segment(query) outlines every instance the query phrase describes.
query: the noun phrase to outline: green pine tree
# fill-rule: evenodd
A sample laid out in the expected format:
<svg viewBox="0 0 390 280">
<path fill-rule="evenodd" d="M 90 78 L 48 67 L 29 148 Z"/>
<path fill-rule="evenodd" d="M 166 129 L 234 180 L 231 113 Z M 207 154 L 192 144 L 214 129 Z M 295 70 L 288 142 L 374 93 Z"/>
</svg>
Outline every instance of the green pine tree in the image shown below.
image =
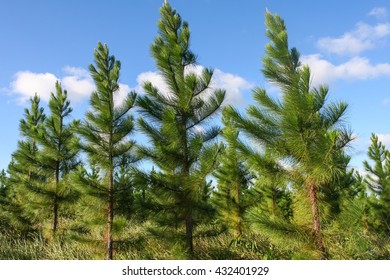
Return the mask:
<svg viewBox="0 0 390 280">
<path fill-rule="evenodd" d="M 249 191 L 250 181 L 253 177 L 248 168 L 243 162 L 245 162 L 244 158 L 239 152 L 238 147 L 243 144 L 240 142 L 238 130 L 234 127 L 232 122 L 227 114 L 223 114 L 223 121 L 224 127 L 221 135 L 223 138 L 225 143 L 225 147 L 219 158 L 219 165 L 213 175 L 217 178 L 217 183 L 216 190 L 213 194 L 213 201 L 216 207 L 219 218 L 228 229 L 234 232 L 236 237 L 238 237 L 242 235 L 244 231 L 244 214 L 250 204 L 249 197 Z"/>
<path fill-rule="evenodd" d="M 91 64 L 89 68 L 92 77 L 96 85 L 97 90 L 92 93 L 90 101 L 91 108 L 86 114 L 85 119 L 80 126 L 79 133 L 83 140 L 81 147 L 83 151 L 87 154 L 90 161 L 99 168 L 99 183 L 96 187 L 98 188 L 96 195 L 106 204 L 106 227 L 104 240 L 106 244 L 106 259 L 113 259 L 113 240 L 112 231 L 115 213 L 114 208 L 116 192 L 115 181 L 115 174 L 119 167 L 124 157 L 131 158 L 132 149 L 135 143 L 127 138 L 129 134 L 133 131 L 133 118 L 129 113 L 136 99 L 136 92 L 129 93 L 127 97 L 122 104 L 114 104 L 114 96 L 118 93 L 119 87 L 119 79 L 121 64 L 115 57 L 109 54 L 109 50 L 107 46 L 99 43 L 94 53 L 95 65 Z M 90 187 L 86 181 L 81 179 L 81 183 L 85 183 L 86 187 Z"/>
<path fill-rule="evenodd" d="M 70 102 L 67 97 L 67 91 L 63 90 L 60 83 L 56 82 L 55 89 L 55 93 L 51 93 L 51 97 L 49 103 L 50 114 L 45 121 L 42 129 L 34 136 L 40 147 L 37 160 L 40 168 L 40 172 L 46 179 L 44 185 L 37 188 L 38 195 L 42 196 L 42 208 L 48 208 L 52 214 L 51 230 L 54 237 L 58 227 L 60 214 L 59 213 L 61 206 L 64 213 L 68 210 L 63 206 L 74 201 L 77 196 L 77 192 L 71 189 L 67 175 L 76 168 L 79 162 L 77 158 L 78 152 L 77 144 L 78 140 L 74 135 L 75 129 L 78 123 L 77 120 L 71 123 L 67 123 L 66 119 L 70 117 L 72 110 L 70 106 Z"/>
<path fill-rule="evenodd" d="M 139 98 L 137 104 L 143 117 L 139 119 L 139 124 L 142 131 L 151 140 L 151 147 L 143 147 L 143 153 L 151 159 L 158 169 L 151 177 L 151 182 L 158 190 L 159 197 L 157 203 L 161 211 L 166 211 L 174 220 L 174 224 L 185 223 L 185 233 L 186 247 L 191 255 L 193 251 L 193 236 L 195 212 L 201 202 L 207 175 L 212 172 L 219 149 L 218 145 L 209 143 L 220 133 L 218 127 L 208 125 L 207 121 L 218 111 L 224 99 L 225 93 L 222 89 L 213 90 L 209 88 L 213 74 L 211 69 L 206 68 L 198 75 L 193 72 L 196 61 L 196 56 L 190 49 L 190 32 L 188 24 L 182 21 L 180 15 L 168 4 L 164 4 L 161 9 L 161 18 L 158 24 L 159 34 L 151 47 L 151 52 L 161 76 L 168 87 L 169 92 L 163 92 L 148 82 L 144 84 L 145 95 Z"/>
<path fill-rule="evenodd" d="M 276 159 L 275 163 L 278 169 L 295 181 L 296 185 L 305 187 L 310 203 L 312 218 L 312 230 L 315 237 L 316 246 L 322 258 L 326 258 L 326 251 L 323 241 L 319 208 L 319 191 L 329 182 L 344 173 L 344 149 L 351 140 L 351 133 L 343 127 L 341 122 L 348 105 L 342 102 L 338 103 L 325 104 L 328 93 L 328 87 L 322 86 L 315 88 L 310 86 L 311 73 L 308 66 L 300 66 L 299 53 L 295 48 L 289 50 L 285 23 L 278 15 L 267 12 L 266 17 L 267 35 L 271 42 L 266 47 L 266 53 L 263 59 L 263 73 L 269 82 L 278 86 L 282 94 L 281 100 L 272 99 L 263 89 L 254 89 L 254 97 L 258 105 L 251 105 L 247 111 L 249 117 L 245 118 L 231 108 L 231 113 L 240 129 L 254 140 Z"/>
<path fill-rule="evenodd" d="M 279 174 L 271 172 L 268 170 L 266 171 L 262 168 L 257 168 L 258 174 L 255 179 L 251 193 L 254 206 L 247 212 L 251 212 L 255 211 L 268 219 L 280 219 L 289 222 L 292 218 L 293 214 L 291 193 L 287 188 L 287 183 L 285 178 Z"/>
<path fill-rule="evenodd" d="M 7 195 L 8 184 L 8 180 L 7 175 L 4 169 L 0 172 L 0 233 L 3 232 L 6 228 L 8 217 L 7 219 L 6 210 L 7 201 L 8 193 Z"/>
<path fill-rule="evenodd" d="M 118 169 L 115 173 L 114 178 L 115 189 L 116 189 L 114 201 L 115 201 L 114 208 L 118 214 L 129 219 L 135 214 L 134 195 L 135 190 L 133 174 L 132 168 L 132 164 L 133 160 L 128 158 L 128 156 L 124 155 Z"/>
<path fill-rule="evenodd" d="M 23 235 L 27 234 L 33 230 L 42 230 L 41 224 L 42 218 L 38 215 L 39 207 L 36 203 L 35 190 L 37 186 L 45 182 L 45 178 L 39 174 L 38 154 L 39 148 L 36 139 L 36 135 L 37 131 L 41 130 L 46 117 L 44 113 L 44 109 L 40 106 L 40 99 L 36 93 L 30 100 L 31 106 L 24 110 L 24 119 L 21 120 L 19 127 L 22 139 L 18 141 L 18 148 L 12 155 L 12 160 L 8 167 L 9 179 L 9 187 L 7 199 L 7 205 L 14 227 L 20 230 Z"/>
<path fill-rule="evenodd" d="M 7 183 L 7 175 L 4 169 L 2 169 L 2 171 L 0 173 L 0 205 L 3 205 L 5 200 L 6 194 L 6 189 L 8 184 Z"/>
<path fill-rule="evenodd" d="M 372 134 L 371 139 L 371 144 L 368 150 L 368 157 L 373 162 L 373 166 L 367 161 L 363 162 L 365 169 L 368 173 L 365 180 L 366 184 L 367 184 L 372 195 L 370 196 L 369 203 L 372 216 L 373 216 L 370 222 L 374 229 L 379 230 L 379 232 L 384 233 L 388 236 L 390 235 L 390 153 L 383 144 L 379 140 L 377 135 Z"/>
<path fill-rule="evenodd" d="M 342 167 L 342 173 L 332 179 L 322 186 L 319 190 L 319 198 L 323 203 L 321 211 L 323 212 L 323 216 L 327 218 L 327 224 L 329 224 L 335 219 L 337 219 L 338 215 L 341 213 L 342 209 L 343 200 L 349 199 L 353 199 L 357 195 L 355 187 L 357 187 L 357 179 L 354 174 L 356 173 L 353 169 L 349 170 L 347 168 L 350 161 L 350 156 L 345 155 L 344 158 L 340 156 L 340 167 Z"/>
</svg>

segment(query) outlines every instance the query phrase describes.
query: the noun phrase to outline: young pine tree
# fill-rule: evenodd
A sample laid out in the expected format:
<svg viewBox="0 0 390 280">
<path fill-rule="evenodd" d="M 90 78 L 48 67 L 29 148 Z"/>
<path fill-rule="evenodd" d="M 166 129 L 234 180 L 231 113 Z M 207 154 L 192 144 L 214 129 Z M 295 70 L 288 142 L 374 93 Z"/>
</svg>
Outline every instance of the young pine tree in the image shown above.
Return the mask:
<svg viewBox="0 0 390 280">
<path fill-rule="evenodd" d="M 244 214 L 249 205 L 249 200 L 248 198 L 249 192 L 248 188 L 252 177 L 246 165 L 243 164 L 244 160 L 238 149 L 238 146 L 242 145 L 239 138 L 239 133 L 228 116 L 223 113 L 223 119 L 224 127 L 222 132 L 222 136 L 225 143 L 225 147 L 219 158 L 219 165 L 213 175 L 217 178 L 217 188 L 213 195 L 213 201 L 216 207 L 219 218 L 228 229 L 234 232 L 236 237 L 241 236 L 244 232 Z"/>
<path fill-rule="evenodd" d="M 83 140 L 81 146 L 82 150 L 87 154 L 90 161 L 100 170 L 99 175 L 99 180 L 93 180 L 99 184 L 93 184 L 96 188 L 95 195 L 105 202 L 106 214 L 106 227 L 104 239 L 106 243 L 106 259 L 113 259 L 113 242 L 112 229 L 115 215 L 114 209 L 116 189 L 115 184 L 115 173 L 118 169 L 124 157 L 131 158 L 131 153 L 135 143 L 127 138 L 133 130 L 133 117 L 129 114 L 129 110 L 133 107 L 136 97 L 136 92 L 129 93 L 126 99 L 120 104 L 114 104 L 114 97 L 118 92 L 119 88 L 120 62 L 113 56 L 109 54 L 109 50 L 107 46 L 99 43 L 94 53 L 95 65 L 91 64 L 89 68 L 92 77 L 96 85 L 97 90 L 92 93 L 90 101 L 91 108 L 87 113 L 84 120 L 81 125 L 79 133 Z M 81 178 L 81 182 L 86 188 L 90 187 L 86 178 Z"/>
<path fill-rule="evenodd" d="M 2 205 L 4 201 L 6 194 L 5 190 L 7 185 L 6 180 L 7 182 L 7 176 L 5 170 L 3 169 L 0 173 L 0 204 Z"/>
<path fill-rule="evenodd" d="M 67 97 L 67 91 L 63 90 L 60 83 L 56 82 L 55 86 L 56 90 L 55 93 L 51 93 L 49 104 L 50 113 L 44 122 L 43 129 L 37 132 L 35 138 L 41 149 L 38 154 L 38 163 L 40 167 L 40 172 L 45 178 L 45 184 L 36 190 L 42 196 L 42 208 L 48 208 L 47 211 L 52 213 L 51 226 L 51 230 L 54 237 L 58 228 L 60 213 L 59 215 L 60 208 L 74 201 L 78 194 L 71 189 L 67 177 L 69 173 L 77 167 L 78 163 L 77 157 L 78 151 L 77 145 L 78 139 L 73 135 L 78 122 L 67 123 L 66 119 L 70 117 L 72 110 L 70 106 L 70 102 Z M 68 211 L 64 208 L 63 212 Z"/>
<path fill-rule="evenodd" d="M 369 199 L 370 211 L 373 217 L 369 222 L 376 230 L 389 236 L 390 234 L 390 153 L 383 144 L 379 141 L 378 136 L 373 134 L 371 137 L 371 144 L 368 150 L 368 157 L 373 162 L 372 166 L 368 161 L 364 161 L 364 165 L 365 169 L 368 173 L 365 180 L 372 194 Z"/>
<path fill-rule="evenodd" d="M 7 181 L 8 180 L 7 175 L 4 169 L 0 172 L 0 224 L 1 224 L 0 228 L 0 232 L 1 232 L 5 229 L 4 225 L 6 224 L 7 219 L 5 211 L 6 211 L 7 199 L 7 188 L 8 184 Z"/>
<path fill-rule="evenodd" d="M 293 215 L 291 192 L 287 188 L 287 182 L 285 178 L 276 172 L 265 171 L 264 168 L 257 168 L 258 174 L 253 184 L 251 192 L 253 203 L 254 205 L 248 211 L 248 213 L 258 213 L 255 215 L 260 215 L 267 219 L 275 220 L 275 219 L 287 222 L 289 222 Z"/>
<path fill-rule="evenodd" d="M 19 127 L 22 139 L 18 141 L 18 148 L 12 155 L 12 160 L 8 167 L 9 179 L 9 186 L 7 198 L 7 210 L 10 214 L 10 216 L 13 226 L 20 230 L 23 236 L 30 231 L 36 229 L 43 229 L 40 227 L 42 218 L 37 215 L 37 211 L 40 207 L 36 203 L 35 191 L 37 186 L 43 184 L 45 178 L 39 174 L 38 154 L 39 150 L 36 138 L 37 131 L 41 130 L 46 117 L 44 113 L 44 109 L 40 106 L 40 99 L 36 93 L 30 100 L 31 105 L 29 109 L 25 108 L 24 118 L 20 122 Z"/>
<path fill-rule="evenodd" d="M 135 193 L 134 185 L 134 181 L 132 169 L 132 164 L 133 160 L 131 157 L 130 161 L 127 155 L 123 155 L 118 169 L 114 175 L 114 181 L 116 189 L 114 200 L 115 200 L 114 209 L 118 214 L 129 219 L 135 214 L 134 191 Z"/>
<path fill-rule="evenodd" d="M 283 20 L 277 15 L 273 15 L 267 11 L 266 16 L 267 35 L 271 42 L 266 47 L 266 53 L 263 59 L 263 73 L 269 82 L 278 86 L 282 94 L 281 101 L 272 98 L 262 89 L 254 89 L 254 98 L 258 105 L 251 105 L 247 111 L 248 117 L 244 118 L 238 113 L 231 109 L 232 114 L 238 127 L 260 145 L 268 153 L 275 159 L 276 166 L 296 182 L 298 186 L 303 186 L 310 202 L 310 206 L 312 217 L 312 229 L 316 246 L 322 259 L 326 257 L 326 249 L 324 245 L 319 209 L 319 192 L 321 188 L 345 171 L 344 150 L 351 140 L 351 133 L 341 124 L 348 105 L 342 102 L 338 103 L 325 104 L 328 94 L 328 89 L 325 85 L 314 89 L 310 85 L 310 70 L 308 66 L 300 66 L 299 53 L 295 48 L 289 50 L 286 27 Z"/>
<path fill-rule="evenodd" d="M 158 168 L 151 179 L 152 183 L 158 191 L 158 207 L 173 217 L 175 225 L 184 222 L 186 247 L 191 255 L 193 251 L 193 234 L 195 213 L 202 199 L 206 177 L 213 170 L 219 147 L 209 143 L 219 134 L 219 128 L 205 124 L 219 109 L 224 99 L 225 94 L 224 90 L 211 90 L 210 85 L 213 74 L 211 69 L 203 69 L 200 74 L 195 74 L 196 55 L 190 51 L 190 32 L 188 24 L 182 21 L 180 15 L 168 4 L 164 4 L 161 9 L 161 18 L 158 24 L 159 34 L 151 47 L 151 52 L 161 76 L 168 88 L 168 92 L 163 92 L 150 83 L 144 83 L 145 95 L 139 98 L 137 104 L 143 117 L 138 120 L 141 129 L 151 141 L 151 147 L 143 147 L 143 153 L 151 159 Z"/>
</svg>

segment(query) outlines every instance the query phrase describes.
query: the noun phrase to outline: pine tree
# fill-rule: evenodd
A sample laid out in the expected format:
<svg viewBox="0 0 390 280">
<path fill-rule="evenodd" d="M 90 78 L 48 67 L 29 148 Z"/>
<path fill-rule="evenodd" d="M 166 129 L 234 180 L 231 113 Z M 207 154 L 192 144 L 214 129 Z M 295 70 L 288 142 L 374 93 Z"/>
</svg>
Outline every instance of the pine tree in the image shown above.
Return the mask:
<svg viewBox="0 0 390 280">
<path fill-rule="evenodd" d="M 38 163 L 40 167 L 40 173 L 46 178 L 44 186 L 38 187 L 37 191 L 39 195 L 43 196 L 42 207 L 47 208 L 51 208 L 52 218 L 51 228 L 53 237 L 56 233 L 59 221 L 59 213 L 61 205 L 74 201 L 78 193 L 71 189 L 67 179 L 67 175 L 78 166 L 77 156 L 78 152 L 77 143 L 78 141 L 74 134 L 78 122 L 66 123 L 66 119 L 70 117 L 72 110 L 70 106 L 70 102 L 67 98 L 67 91 L 63 90 L 60 83 L 56 82 L 55 89 L 55 93 L 51 93 L 51 97 L 49 103 L 50 114 L 46 119 L 42 128 L 34 137 L 41 148 L 38 154 Z"/>
<path fill-rule="evenodd" d="M 7 201 L 7 175 L 4 169 L 0 172 L 0 232 L 2 232 L 6 227 L 6 221 L 8 220 L 5 213 L 6 209 Z"/>
<path fill-rule="evenodd" d="M 248 168 L 243 162 L 245 161 L 241 154 L 239 154 L 238 146 L 242 145 L 239 138 L 239 131 L 234 127 L 232 122 L 227 114 L 223 114 L 223 121 L 224 127 L 221 135 L 223 138 L 225 143 L 225 147 L 219 158 L 219 165 L 213 175 L 217 178 L 217 189 L 213 194 L 213 200 L 217 210 L 218 215 L 223 223 L 227 226 L 229 230 L 234 231 L 236 236 L 238 237 L 242 235 L 244 231 L 244 214 L 248 207 L 250 202 L 248 201 L 250 181 L 253 177 Z"/>
<path fill-rule="evenodd" d="M 257 168 L 257 176 L 253 183 L 253 187 L 251 191 L 251 194 L 253 202 L 253 206 L 248 211 L 248 213 L 255 211 L 268 219 L 277 219 L 289 222 L 292 218 L 293 214 L 291 193 L 287 189 L 287 180 L 277 173 L 267 172 L 262 168 Z"/>
<path fill-rule="evenodd" d="M 2 171 L 0 173 L 0 205 L 3 205 L 5 200 L 6 195 L 7 181 L 7 177 L 6 173 L 4 169 L 2 169 Z"/>
<path fill-rule="evenodd" d="M 169 92 L 164 93 L 147 81 L 144 85 L 144 90 L 146 94 L 138 99 L 138 106 L 143 117 L 138 121 L 141 129 L 151 141 L 151 147 L 143 147 L 143 153 L 151 159 L 158 168 L 149 181 L 158 189 L 159 197 L 158 203 L 160 211 L 168 211 L 177 224 L 183 222 L 185 223 L 185 233 L 186 247 L 191 255 L 193 251 L 193 235 L 195 211 L 199 205 L 204 189 L 206 176 L 212 172 L 219 149 L 218 145 L 209 144 L 219 133 L 219 127 L 205 125 L 207 121 L 218 111 L 224 99 L 225 94 L 224 90 L 211 90 L 210 85 L 213 74 L 213 70 L 205 68 L 199 75 L 195 74 L 196 55 L 190 50 L 190 32 L 188 24 L 182 21 L 180 15 L 168 4 L 164 4 L 161 9 L 161 18 L 158 24 L 159 34 L 151 47 L 152 56 L 155 60 L 159 72 L 168 88 Z"/>
<path fill-rule="evenodd" d="M 344 149 L 351 140 L 351 133 L 342 125 L 341 121 L 347 109 L 347 104 L 340 102 L 325 105 L 329 87 L 323 86 L 313 89 L 310 85 L 311 74 L 308 66 L 300 66 L 299 53 L 295 48 L 289 49 L 286 28 L 283 20 L 277 15 L 273 15 L 267 11 L 266 16 L 267 35 L 271 42 L 266 47 L 266 53 L 263 59 L 263 73 L 269 82 L 278 86 L 282 94 L 281 100 L 272 99 L 263 89 L 254 89 L 254 98 L 259 106 L 250 106 L 247 111 L 248 119 L 231 109 L 231 113 L 240 129 L 254 140 L 276 159 L 275 166 L 300 185 L 304 186 L 309 199 L 312 216 L 312 227 L 316 245 L 323 259 L 327 256 L 323 240 L 319 209 L 319 190 L 337 176 L 342 175 L 345 169 L 344 160 Z"/>
<path fill-rule="evenodd" d="M 343 200 L 354 198 L 357 195 L 355 187 L 357 187 L 356 183 L 358 178 L 354 177 L 355 171 L 352 169 L 348 171 L 348 166 L 351 158 L 347 155 L 343 156 L 345 157 L 340 157 L 340 166 L 343 171 L 337 176 L 333 178 L 325 184 L 319 189 L 319 198 L 323 203 L 322 207 L 322 211 L 325 212 L 323 216 L 327 216 L 327 224 L 331 223 L 341 213 Z"/>
<path fill-rule="evenodd" d="M 21 120 L 19 127 L 22 139 L 18 141 L 18 148 L 12 155 L 12 160 L 8 168 L 10 186 L 8 191 L 7 202 L 8 212 L 10 212 L 12 217 L 12 224 L 17 228 L 21 229 L 22 234 L 26 234 L 31 230 L 40 228 L 39 223 L 41 218 L 36 212 L 39 207 L 35 204 L 34 192 L 35 188 L 39 185 L 43 183 L 45 178 L 39 174 L 38 156 L 39 148 L 35 138 L 37 131 L 41 130 L 46 117 L 44 113 L 44 109 L 40 106 L 40 98 L 36 93 L 30 100 L 31 105 L 29 109 L 24 109 L 24 119 Z"/>
<path fill-rule="evenodd" d="M 136 92 L 129 93 L 127 97 L 122 104 L 114 104 L 114 96 L 118 93 L 119 87 L 119 79 L 121 64 L 115 57 L 109 54 L 109 50 L 107 46 L 99 43 L 94 53 L 95 65 L 91 64 L 89 68 L 92 77 L 96 85 L 97 90 L 92 93 L 90 101 L 91 110 L 87 112 L 85 119 L 80 126 L 79 133 L 83 140 L 81 147 L 86 153 L 90 161 L 100 169 L 98 190 L 96 194 L 100 199 L 105 201 L 107 211 L 105 240 L 106 244 L 106 259 L 113 259 L 113 241 L 112 230 L 114 218 L 114 209 L 116 188 L 115 187 L 115 173 L 118 169 L 124 156 L 131 158 L 131 153 L 135 143 L 127 138 L 129 134 L 133 131 L 133 118 L 128 112 L 133 106 L 136 99 Z M 88 182 L 81 180 L 88 187 Z"/>
<path fill-rule="evenodd" d="M 352 181 L 350 187 L 346 189 L 346 194 L 345 196 L 350 199 L 364 199 L 367 195 L 367 191 L 366 193 L 367 188 L 366 183 L 364 178 L 359 172 L 355 170 L 350 170 L 353 171 L 351 181 Z"/>
<path fill-rule="evenodd" d="M 363 162 L 365 169 L 368 173 L 365 180 L 372 194 L 370 197 L 369 202 L 370 207 L 373 217 L 371 224 L 374 228 L 385 234 L 390 235 L 390 153 L 375 134 L 372 134 L 371 139 L 371 144 L 368 150 L 368 157 L 373 162 L 373 166 L 367 161 Z"/>
<path fill-rule="evenodd" d="M 133 162 L 132 158 L 131 160 L 125 155 L 124 155 L 118 169 L 115 173 L 114 178 L 114 182 L 116 191 L 114 200 L 115 202 L 114 208 L 118 214 L 129 219 L 135 214 L 134 195 L 135 190 L 132 167 L 131 164 Z"/>
</svg>

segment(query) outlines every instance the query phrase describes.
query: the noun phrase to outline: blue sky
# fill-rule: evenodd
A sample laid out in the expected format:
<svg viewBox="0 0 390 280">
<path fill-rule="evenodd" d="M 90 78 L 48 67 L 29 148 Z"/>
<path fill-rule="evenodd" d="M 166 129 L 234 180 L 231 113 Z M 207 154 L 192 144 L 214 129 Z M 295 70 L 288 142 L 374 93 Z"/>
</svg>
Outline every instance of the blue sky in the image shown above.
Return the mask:
<svg viewBox="0 0 390 280">
<path fill-rule="evenodd" d="M 199 65 L 215 68 L 215 86 L 227 88 L 228 102 L 242 108 L 252 103 L 251 90 L 254 86 L 266 87 L 271 94 L 278 95 L 274 88 L 265 82 L 261 73 L 261 60 L 267 40 L 265 36 L 264 15 L 266 8 L 281 15 L 286 20 L 291 48 L 296 46 L 301 53 L 303 62 L 310 65 L 313 75 L 313 85 L 326 82 L 330 88 L 330 100 L 343 100 L 350 104 L 347 121 L 357 138 L 350 153 L 354 156 L 351 165 L 360 168 L 368 146 L 371 132 L 378 134 L 381 140 L 390 147 L 390 54 L 390 4 L 386 1 L 371 1 L 335 0 L 314 2 L 306 0 L 289 1 L 221 0 L 170 0 L 171 4 L 189 24 L 192 32 L 192 49 L 198 56 Z M 72 117 L 81 118 L 88 106 L 88 96 L 94 88 L 87 71 L 89 64 L 93 62 L 93 50 L 99 41 L 107 43 L 111 51 L 122 63 L 120 98 L 129 89 L 139 90 L 143 81 L 150 80 L 159 86 L 164 87 L 150 56 L 149 47 L 156 35 L 159 10 L 163 0 L 104 1 L 100 0 L 88 1 L 71 0 L 63 1 L 35 0 L 5 0 L 0 2 L 0 123 L 2 130 L 0 141 L 0 169 L 6 168 L 20 136 L 18 126 L 25 107 L 29 106 L 28 98 L 36 92 L 41 95 L 42 105 L 47 106 L 47 100 L 56 80 L 60 80 L 64 88 L 68 90 L 74 112 Z"/>
</svg>

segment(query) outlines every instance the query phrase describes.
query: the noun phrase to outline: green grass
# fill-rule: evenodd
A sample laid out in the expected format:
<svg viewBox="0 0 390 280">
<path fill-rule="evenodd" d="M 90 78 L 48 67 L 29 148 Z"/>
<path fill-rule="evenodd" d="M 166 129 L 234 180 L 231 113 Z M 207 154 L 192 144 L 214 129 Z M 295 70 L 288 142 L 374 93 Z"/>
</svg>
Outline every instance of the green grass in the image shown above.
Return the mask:
<svg viewBox="0 0 390 280">
<path fill-rule="evenodd" d="M 5 260 L 72 260 L 91 259 L 88 253 L 88 248 L 79 244 L 70 242 L 61 244 L 58 240 L 50 243 L 37 236 L 30 237 L 26 239 L 24 238 L 17 238 L 8 234 L 0 234 L 0 259 Z"/>
<path fill-rule="evenodd" d="M 291 248 L 276 242 L 259 231 L 249 233 L 237 238 L 227 232 L 222 232 L 214 225 L 200 225 L 194 233 L 194 252 L 191 257 L 185 250 L 184 242 L 176 238 L 182 234 L 182 228 L 177 231 L 175 236 L 169 229 L 157 231 L 157 227 L 149 222 L 141 223 L 129 222 L 117 237 L 115 244 L 115 259 L 122 260 L 163 260 L 186 259 L 221 260 L 227 259 L 231 260 L 240 259 L 250 260 L 269 259 L 281 260 L 296 259 L 315 259 L 316 253 L 313 248 L 305 246 Z M 91 236 L 84 236 L 76 239 L 72 236 L 64 236 L 59 240 L 47 240 L 38 235 L 34 235 L 27 238 L 22 238 L 10 232 L 2 232 L 0 236 L 0 259 L 5 260 L 82 260 L 105 259 L 104 242 Z M 325 242 L 331 259 L 390 259 L 390 245 L 389 238 L 374 238 L 364 233 L 344 234 L 336 229 L 325 231 Z"/>
</svg>

